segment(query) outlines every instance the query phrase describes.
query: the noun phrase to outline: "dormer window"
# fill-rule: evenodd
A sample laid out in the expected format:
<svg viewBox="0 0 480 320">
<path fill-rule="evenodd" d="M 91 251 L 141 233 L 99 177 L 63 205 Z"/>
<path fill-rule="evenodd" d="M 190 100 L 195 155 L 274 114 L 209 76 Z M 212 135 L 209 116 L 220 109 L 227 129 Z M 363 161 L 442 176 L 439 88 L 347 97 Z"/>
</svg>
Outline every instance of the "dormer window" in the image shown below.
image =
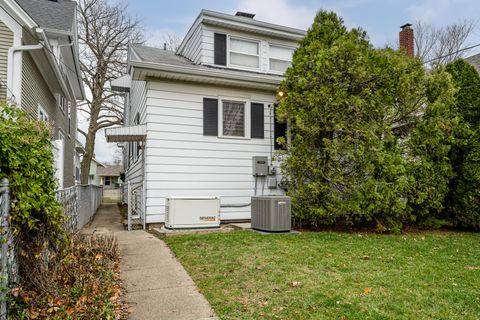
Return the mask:
<svg viewBox="0 0 480 320">
<path fill-rule="evenodd" d="M 247 40 L 238 38 L 230 37 L 229 46 L 229 64 L 233 66 L 240 67 L 254 68 L 258 69 L 260 65 L 259 42 L 255 41 Z"/>
<path fill-rule="evenodd" d="M 270 71 L 284 73 L 291 65 L 292 57 L 294 49 L 293 48 L 276 45 L 270 44 L 269 47 L 269 67 Z"/>
</svg>

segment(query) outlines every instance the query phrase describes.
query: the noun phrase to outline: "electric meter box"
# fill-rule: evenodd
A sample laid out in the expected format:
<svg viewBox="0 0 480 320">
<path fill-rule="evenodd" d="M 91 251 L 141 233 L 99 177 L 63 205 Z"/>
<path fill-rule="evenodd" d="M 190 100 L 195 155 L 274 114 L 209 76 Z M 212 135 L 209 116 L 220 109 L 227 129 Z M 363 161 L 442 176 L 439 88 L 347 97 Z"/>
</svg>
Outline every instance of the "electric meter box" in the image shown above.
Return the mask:
<svg viewBox="0 0 480 320">
<path fill-rule="evenodd" d="M 268 167 L 268 157 L 264 156 L 254 156 L 253 159 L 253 165 L 252 163 L 253 169 L 253 176 L 259 176 L 264 177 L 268 175 L 269 168 Z"/>
</svg>

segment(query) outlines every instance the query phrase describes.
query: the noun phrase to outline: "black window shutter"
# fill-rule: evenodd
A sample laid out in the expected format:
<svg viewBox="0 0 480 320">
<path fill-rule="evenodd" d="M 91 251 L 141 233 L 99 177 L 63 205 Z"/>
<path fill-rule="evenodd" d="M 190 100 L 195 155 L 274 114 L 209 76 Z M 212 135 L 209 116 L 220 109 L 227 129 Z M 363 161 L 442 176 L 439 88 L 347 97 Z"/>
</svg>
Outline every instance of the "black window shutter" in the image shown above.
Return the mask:
<svg viewBox="0 0 480 320">
<path fill-rule="evenodd" d="M 264 106 L 263 104 L 255 103 L 251 103 L 251 138 L 256 138 L 263 139 L 264 137 Z"/>
<path fill-rule="evenodd" d="M 284 150 L 285 148 L 284 146 L 280 145 L 276 140 L 280 137 L 285 137 L 286 139 L 287 131 L 287 126 L 286 121 L 280 122 L 278 121 L 277 116 L 277 109 L 278 105 L 276 104 L 275 103 L 274 112 L 274 149 L 277 150 Z"/>
<path fill-rule="evenodd" d="M 222 34 L 214 33 L 214 64 L 226 66 L 227 62 L 227 52 L 226 48 L 227 42 L 226 44 L 227 39 L 225 34 Z"/>
<path fill-rule="evenodd" d="M 204 98 L 203 103 L 203 134 L 207 136 L 218 136 L 218 100 L 214 99 Z"/>
</svg>

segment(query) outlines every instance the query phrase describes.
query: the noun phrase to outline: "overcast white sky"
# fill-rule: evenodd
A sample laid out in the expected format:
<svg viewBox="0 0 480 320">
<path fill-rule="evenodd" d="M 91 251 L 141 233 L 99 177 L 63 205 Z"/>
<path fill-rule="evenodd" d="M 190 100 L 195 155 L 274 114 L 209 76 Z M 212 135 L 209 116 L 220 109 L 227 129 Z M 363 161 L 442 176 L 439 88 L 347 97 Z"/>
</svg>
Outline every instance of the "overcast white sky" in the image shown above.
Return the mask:
<svg viewBox="0 0 480 320">
<path fill-rule="evenodd" d="M 305 29 L 309 27 L 317 11 L 321 9 L 333 10 L 343 17 L 348 27 L 361 27 L 367 31 L 373 44 L 379 47 L 397 42 L 399 27 L 405 23 L 418 20 L 438 26 L 442 26 L 462 20 L 469 19 L 476 21 L 480 19 L 480 0 L 347 0 L 232 0 L 228 1 L 212 0 L 183 0 L 169 1 L 147 0 L 125 0 L 129 5 L 129 11 L 140 18 L 147 33 L 148 44 L 161 47 L 165 34 L 173 34 L 183 38 L 202 8 L 234 14 L 237 10 L 256 13 L 256 19 L 278 24 Z M 115 156 L 116 144 L 106 144 L 103 130 L 97 135 L 96 156 L 100 161 L 113 161 Z M 480 33 L 478 29 L 470 40 L 469 44 L 475 44 L 480 43 Z M 79 127 L 86 128 L 84 120 Z M 471 54 L 480 52 L 479 49 Z"/>
</svg>

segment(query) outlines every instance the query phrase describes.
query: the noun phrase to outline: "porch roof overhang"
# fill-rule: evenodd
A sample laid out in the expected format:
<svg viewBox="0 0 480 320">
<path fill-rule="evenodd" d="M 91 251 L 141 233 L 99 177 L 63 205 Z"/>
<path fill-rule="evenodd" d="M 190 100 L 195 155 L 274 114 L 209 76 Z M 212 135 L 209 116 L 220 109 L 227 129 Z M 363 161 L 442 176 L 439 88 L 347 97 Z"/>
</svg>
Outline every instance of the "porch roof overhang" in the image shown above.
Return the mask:
<svg viewBox="0 0 480 320">
<path fill-rule="evenodd" d="M 145 141 L 146 137 L 146 123 L 141 125 L 132 126 L 109 128 L 105 129 L 105 135 L 108 143 L 117 142 L 136 142 Z"/>
</svg>

